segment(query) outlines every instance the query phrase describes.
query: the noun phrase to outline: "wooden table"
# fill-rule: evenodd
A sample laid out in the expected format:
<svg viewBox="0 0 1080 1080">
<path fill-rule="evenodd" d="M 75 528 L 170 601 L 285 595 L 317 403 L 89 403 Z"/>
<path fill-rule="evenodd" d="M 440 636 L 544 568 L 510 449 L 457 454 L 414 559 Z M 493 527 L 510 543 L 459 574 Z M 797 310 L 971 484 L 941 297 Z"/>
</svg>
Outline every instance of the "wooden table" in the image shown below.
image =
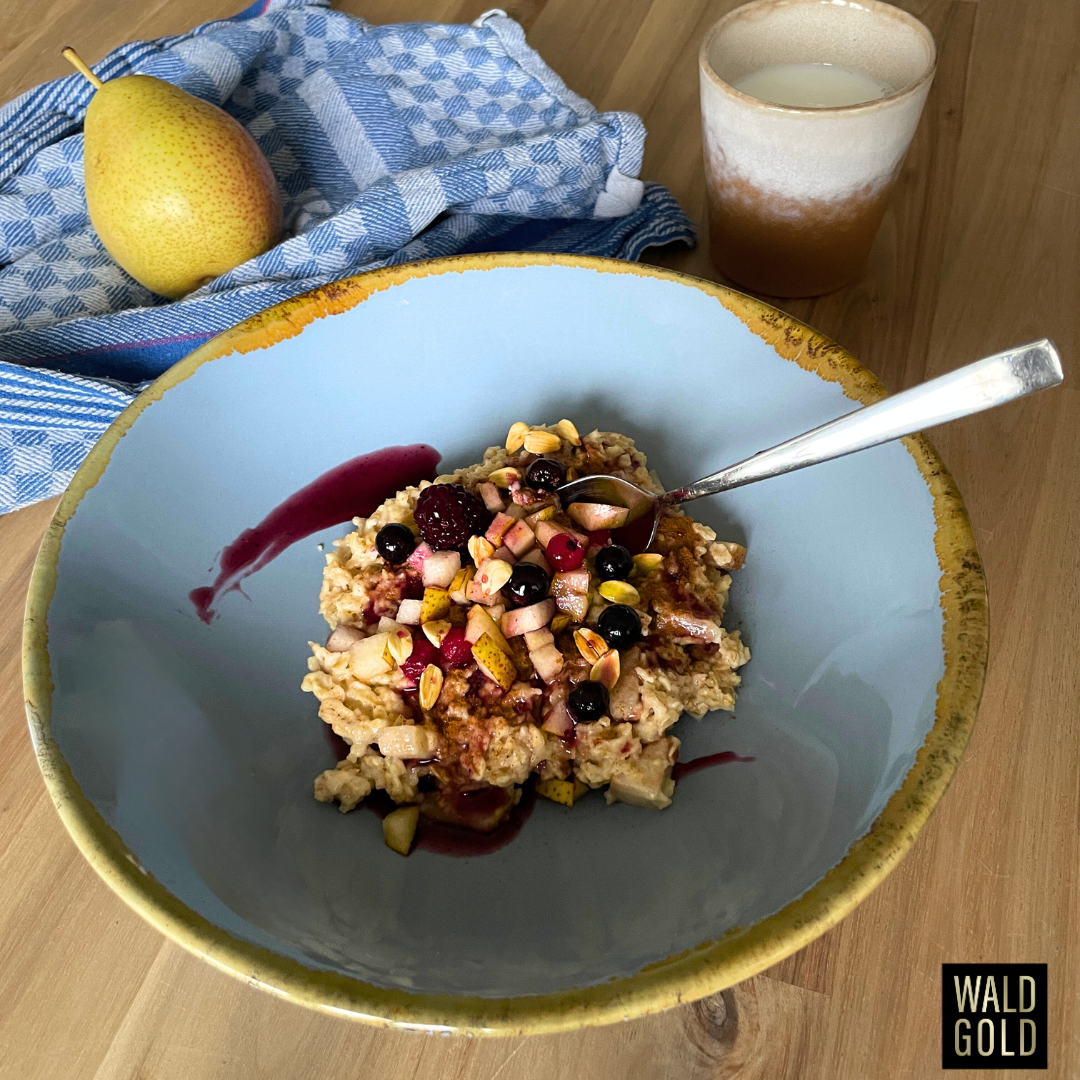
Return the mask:
<svg viewBox="0 0 1080 1080">
<path fill-rule="evenodd" d="M 129 910 L 102 884 L 69 841 L 38 774 L 23 714 L 18 660 L 24 590 L 53 502 L 0 519 L 0 1077 L 184 1080 L 321 1077 L 387 1080 L 417 1076 L 521 1080 L 580 1075 L 591 1080 L 738 1078 L 866 1080 L 940 1075 L 940 964 L 951 961 L 1049 962 L 1052 1078 L 1080 1075 L 1080 806 L 1080 511 L 1080 395 L 1069 385 L 1055 392 L 953 425 L 932 435 L 967 501 L 990 581 L 993 634 L 984 702 L 969 749 L 950 790 L 904 863 L 852 916 L 801 953 L 715 998 L 621 1026 L 530 1039 L 472 1040 L 392 1033 L 309 1012 L 244 985 L 183 952 Z M 1080 347 L 1080 4 L 1073 0 L 904 0 L 937 36 L 941 63 L 925 115 L 864 279 L 834 296 L 780 305 L 842 343 L 896 390 L 1003 347 L 1043 335 L 1054 337 L 1069 365 Z M 643 176 L 667 184 L 696 221 L 704 217 L 695 53 L 705 30 L 734 0 L 501 0 L 548 62 L 599 108 L 638 111 L 649 131 Z M 91 62 L 125 40 L 161 36 L 231 13 L 240 0 L 51 0 L 47 6 L 2 0 L 0 101 L 68 70 L 58 51 L 70 42 Z M 497 0 L 346 0 L 347 9 L 378 23 L 413 19 L 466 22 Z M 696 252 L 659 252 L 656 262 L 713 278 L 705 242 Z"/>
</svg>

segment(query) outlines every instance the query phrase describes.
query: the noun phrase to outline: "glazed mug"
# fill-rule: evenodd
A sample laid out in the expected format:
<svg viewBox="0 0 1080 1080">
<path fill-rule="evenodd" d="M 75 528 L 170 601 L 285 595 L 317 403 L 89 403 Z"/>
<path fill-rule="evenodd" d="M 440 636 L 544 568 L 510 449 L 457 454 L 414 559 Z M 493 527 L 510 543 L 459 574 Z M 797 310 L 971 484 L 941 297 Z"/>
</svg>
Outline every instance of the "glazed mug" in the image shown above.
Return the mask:
<svg viewBox="0 0 1080 1080">
<path fill-rule="evenodd" d="M 756 0 L 730 11 L 707 31 L 699 55 L 703 136 L 712 259 L 718 271 L 758 293 L 783 297 L 818 296 L 852 282 L 862 270 L 887 206 L 889 195 L 917 126 L 936 68 L 934 37 L 922 23 L 904 11 L 877 0 Z M 828 64 L 867 76 L 881 87 L 885 95 L 857 104 L 828 107 L 804 107 L 770 103 L 742 92 L 734 86 L 751 74 L 777 65 Z"/>
</svg>

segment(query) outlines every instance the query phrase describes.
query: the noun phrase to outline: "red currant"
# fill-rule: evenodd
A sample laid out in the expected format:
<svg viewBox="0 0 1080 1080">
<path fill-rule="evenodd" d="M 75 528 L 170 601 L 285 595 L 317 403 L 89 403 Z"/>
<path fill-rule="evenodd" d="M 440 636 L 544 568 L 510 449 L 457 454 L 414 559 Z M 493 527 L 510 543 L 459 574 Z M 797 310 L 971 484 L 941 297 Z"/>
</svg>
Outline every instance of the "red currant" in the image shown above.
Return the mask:
<svg viewBox="0 0 1080 1080">
<path fill-rule="evenodd" d="M 550 539 L 545 554 L 549 562 L 560 572 L 566 572 L 574 570 L 581 566 L 585 558 L 586 548 L 582 543 L 569 533 L 558 533 Z"/>
</svg>

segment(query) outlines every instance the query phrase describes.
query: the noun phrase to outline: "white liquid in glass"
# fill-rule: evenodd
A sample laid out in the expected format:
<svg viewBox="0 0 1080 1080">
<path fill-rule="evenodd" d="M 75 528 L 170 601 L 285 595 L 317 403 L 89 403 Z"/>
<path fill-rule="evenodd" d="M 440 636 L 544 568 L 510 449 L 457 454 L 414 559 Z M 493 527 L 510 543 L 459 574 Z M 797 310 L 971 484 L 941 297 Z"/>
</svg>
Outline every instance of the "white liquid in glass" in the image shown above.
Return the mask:
<svg viewBox="0 0 1080 1080">
<path fill-rule="evenodd" d="M 806 108 L 828 108 L 859 104 L 881 98 L 892 92 L 891 88 L 863 73 L 826 63 L 777 64 L 748 74 L 733 83 L 735 90 L 769 103 Z"/>
</svg>

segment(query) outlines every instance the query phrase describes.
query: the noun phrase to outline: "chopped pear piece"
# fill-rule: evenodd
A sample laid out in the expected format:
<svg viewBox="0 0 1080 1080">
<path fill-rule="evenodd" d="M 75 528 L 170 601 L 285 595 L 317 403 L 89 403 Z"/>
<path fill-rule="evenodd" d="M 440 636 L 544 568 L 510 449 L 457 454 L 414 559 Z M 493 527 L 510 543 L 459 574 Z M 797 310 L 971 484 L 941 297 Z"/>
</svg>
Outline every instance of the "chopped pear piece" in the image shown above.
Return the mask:
<svg viewBox="0 0 1080 1080">
<path fill-rule="evenodd" d="M 550 778 L 535 782 L 535 792 L 542 797 L 569 807 L 573 807 L 575 796 L 575 786 L 573 780 L 566 780 Z"/>
<path fill-rule="evenodd" d="M 508 654 L 512 651 L 509 643 L 491 614 L 483 607 L 476 605 L 469 612 L 465 632 L 466 639 L 472 644 L 476 643 L 486 632 L 502 650 Z"/>
<path fill-rule="evenodd" d="M 440 588 L 430 588 L 425 588 L 420 615 L 420 620 L 421 625 L 427 622 L 444 618 L 449 612 L 452 603 L 448 590 Z"/>
<path fill-rule="evenodd" d="M 420 811 L 419 806 L 412 805 L 399 808 L 387 814 L 382 823 L 385 844 L 393 850 L 404 856 L 409 854 L 416 833 Z"/>
<path fill-rule="evenodd" d="M 509 690 L 516 679 L 518 674 L 516 666 L 510 656 L 502 650 L 490 634 L 484 633 L 472 646 L 472 654 L 481 670 L 504 690 Z"/>
</svg>

